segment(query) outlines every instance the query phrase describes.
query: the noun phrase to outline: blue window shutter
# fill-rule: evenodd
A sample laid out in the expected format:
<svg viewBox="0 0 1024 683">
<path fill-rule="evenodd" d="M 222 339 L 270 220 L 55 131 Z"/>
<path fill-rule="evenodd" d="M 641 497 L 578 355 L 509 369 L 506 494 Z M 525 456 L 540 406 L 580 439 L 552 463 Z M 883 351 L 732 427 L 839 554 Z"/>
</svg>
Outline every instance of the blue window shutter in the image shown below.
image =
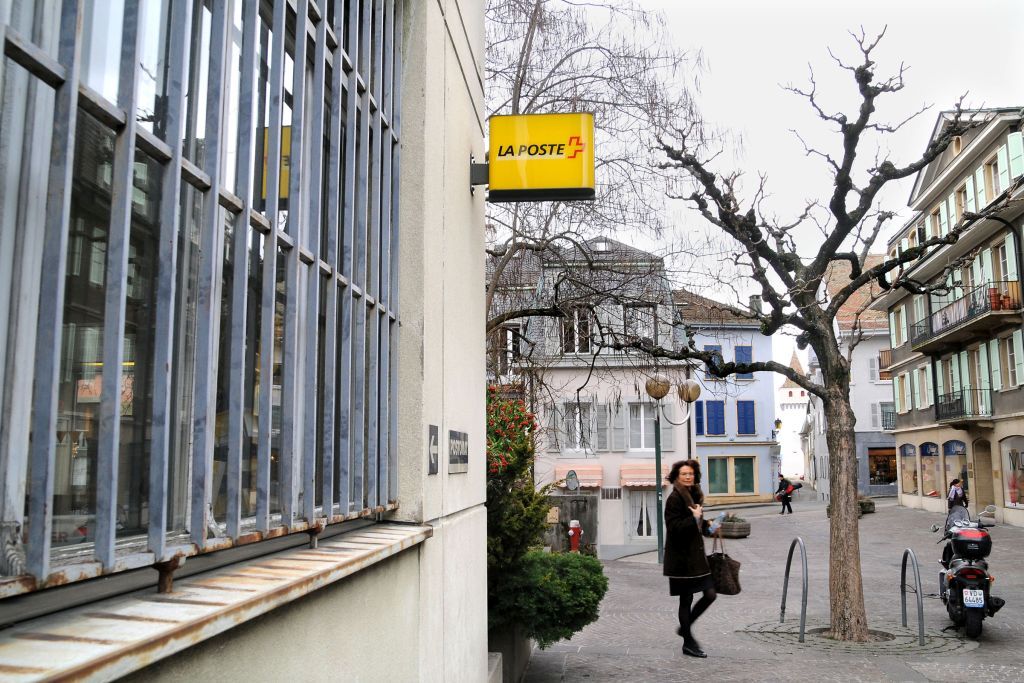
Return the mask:
<svg viewBox="0 0 1024 683">
<path fill-rule="evenodd" d="M 753 401 L 737 401 L 737 420 L 738 434 L 742 434 L 747 435 L 755 433 L 755 413 Z"/>
<path fill-rule="evenodd" d="M 695 418 L 696 422 L 695 427 L 695 435 L 704 435 L 704 401 L 697 401 L 695 404 Z"/>
<path fill-rule="evenodd" d="M 707 401 L 707 433 L 710 435 L 724 435 L 725 429 L 724 401 Z"/>
<path fill-rule="evenodd" d="M 748 363 L 752 362 L 752 346 L 746 345 L 739 345 L 735 347 L 735 363 Z M 736 379 L 753 379 L 753 373 L 736 373 Z"/>
</svg>

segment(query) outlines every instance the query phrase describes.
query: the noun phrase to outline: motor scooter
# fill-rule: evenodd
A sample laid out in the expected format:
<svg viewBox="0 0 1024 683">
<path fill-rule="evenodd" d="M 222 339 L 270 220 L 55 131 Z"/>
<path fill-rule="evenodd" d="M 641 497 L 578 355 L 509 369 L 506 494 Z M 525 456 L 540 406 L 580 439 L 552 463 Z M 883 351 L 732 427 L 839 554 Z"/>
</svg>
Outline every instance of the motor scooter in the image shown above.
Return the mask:
<svg viewBox="0 0 1024 683">
<path fill-rule="evenodd" d="M 956 627 L 963 627 L 968 638 L 976 638 L 982 633 L 982 622 L 986 616 L 994 616 L 1006 601 L 990 594 L 990 589 L 996 578 L 989 573 L 986 558 L 991 552 L 992 545 L 991 538 L 986 528 L 994 525 L 984 523 L 983 517 L 992 517 L 996 509 L 994 505 L 987 506 L 975 522 L 971 520 L 967 508 L 957 504 L 949 511 L 944 527 L 933 524 L 932 531 L 944 528 L 943 536 L 937 543 L 947 542 L 939 564 L 943 567 L 939 574 L 939 597 L 945 605 L 950 618 Z"/>
</svg>

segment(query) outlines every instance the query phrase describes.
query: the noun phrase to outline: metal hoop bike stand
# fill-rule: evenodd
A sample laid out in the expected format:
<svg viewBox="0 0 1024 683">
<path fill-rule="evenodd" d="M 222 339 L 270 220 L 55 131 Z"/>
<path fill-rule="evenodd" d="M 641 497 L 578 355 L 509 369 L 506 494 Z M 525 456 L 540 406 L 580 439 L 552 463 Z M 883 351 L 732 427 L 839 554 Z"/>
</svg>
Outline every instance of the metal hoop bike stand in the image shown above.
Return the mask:
<svg viewBox="0 0 1024 683">
<path fill-rule="evenodd" d="M 903 551 L 901 566 L 901 583 L 900 581 L 902 625 L 906 628 L 907 622 L 906 593 L 908 588 L 906 583 L 907 563 L 908 555 L 911 560 L 914 572 L 915 584 L 913 590 L 916 595 L 918 622 L 918 637 L 919 645 L 925 645 L 923 614 L 923 600 L 919 568 L 916 556 L 912 549 L 908 548 Z"/>
<path fill-rule="evenodd" d="M 789 549 L 786 565 L 780 612 L 780 623 L 784 623 L 789 578 L 794 549 L 799 545 L 802 563 L 802 593 L 799 638 L 799 642 L 805 642 L 806 613 L 808 590 L 807 562 L 805 546 L 802 538 L 796 537 L 792 542 Z"/>
</svg>

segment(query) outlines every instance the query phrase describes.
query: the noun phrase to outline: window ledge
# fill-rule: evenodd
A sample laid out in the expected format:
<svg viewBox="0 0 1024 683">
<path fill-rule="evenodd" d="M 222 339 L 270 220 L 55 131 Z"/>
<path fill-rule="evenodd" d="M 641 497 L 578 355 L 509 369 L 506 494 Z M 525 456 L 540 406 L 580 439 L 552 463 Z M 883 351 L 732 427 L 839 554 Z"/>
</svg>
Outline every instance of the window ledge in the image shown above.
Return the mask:
<svg viewBox="0 0 1024 683">
<path fill-rule="evenodd" d="M 154 588 L 49 615 L 0 631 L 0 678 L 7 680 L 31 680 L 65 678 L 113 679 L 135 671 L 344 578 L 427 540 L 432 534 L 431 527 L 384 523 L 321 540 L 317 549 L 296 548 L 234 564 L 176 581 L 172 593 L 158 594 Z"/>
</svg>

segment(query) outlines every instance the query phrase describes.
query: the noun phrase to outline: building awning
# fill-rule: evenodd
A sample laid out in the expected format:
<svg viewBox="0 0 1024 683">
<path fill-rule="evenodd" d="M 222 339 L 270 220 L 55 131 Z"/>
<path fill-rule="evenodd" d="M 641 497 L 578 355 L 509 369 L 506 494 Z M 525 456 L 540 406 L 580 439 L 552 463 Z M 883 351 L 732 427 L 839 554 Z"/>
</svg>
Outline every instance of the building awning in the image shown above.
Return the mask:
<svg viewBox="0 0 1024 683">
<path fill-rule="evenodd" d="M 663 486 L 669 485 L 665 479 L 671 468 L 671 463 L 662 463 L 662 477 L 655 477 L 655 462 L 645 462 L 623 463 L 620 468 L 620 486 L 625 487 L 648 487 L 655 488 L 656 480 L 660 480 Z"/>
<path fill-rule="evenodd" d="M 569 471 L 575 471 L 581 488 L 601 488 L 603 481 L 603 467 L 599 464 L 561 464 L 556 466 L 555 471 L 555 479 L 558 483 L 558 487 L 565 488 L 566 483 L 565 480 Z"/>
</svg>

